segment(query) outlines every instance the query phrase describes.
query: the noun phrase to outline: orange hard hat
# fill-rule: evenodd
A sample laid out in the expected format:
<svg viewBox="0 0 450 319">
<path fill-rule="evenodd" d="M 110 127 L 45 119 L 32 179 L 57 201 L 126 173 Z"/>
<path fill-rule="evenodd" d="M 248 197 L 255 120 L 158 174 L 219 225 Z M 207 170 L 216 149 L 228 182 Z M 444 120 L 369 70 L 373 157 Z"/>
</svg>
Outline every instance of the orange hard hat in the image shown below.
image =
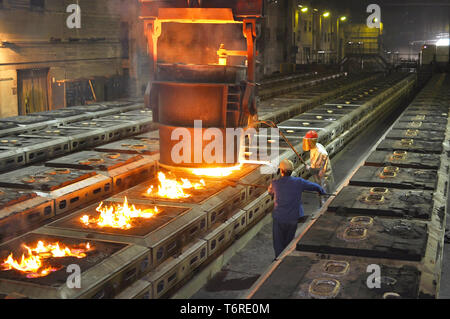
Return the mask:
<svg viewBox="0 0 450 319">
<path fill-rule="evenodd" d="M 312 130 L 310 131 L 308 131 L 305 136 L 304 138 L 307 139 L 317 139 L 318 137 L 318 133 L 316 131 Z"/>
</svg>

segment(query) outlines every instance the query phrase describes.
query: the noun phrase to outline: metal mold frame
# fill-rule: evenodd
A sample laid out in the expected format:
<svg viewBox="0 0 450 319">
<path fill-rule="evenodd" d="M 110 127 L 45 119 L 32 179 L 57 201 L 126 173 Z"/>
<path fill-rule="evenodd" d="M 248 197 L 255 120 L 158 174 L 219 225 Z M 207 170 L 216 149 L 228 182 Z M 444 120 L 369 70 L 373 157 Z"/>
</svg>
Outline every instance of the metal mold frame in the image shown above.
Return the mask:
<svg viewBox="0 0 450 319">
<path fill-rule="evenodd" d="M 43 221 L 48 220 L 55 216 L 54 200 L 38 196 L 0 209 L 0 241 L 3 235 L 7 234 L 10 236 L 13 234 L 19 234 L 33 226 L 39 225 Z M 12 189 L 10 190 L 13 191 L 18 192 L 18 190 Z"/>
<path fill-rule="evenodd" d="M 135 245 L 127 245 L 101 262 L 88 269 L 81 274 L 83 285 L 81 289 L 71 289 L 65 284 L 55 287 L 37 285 L 30 283 L 0 279 L 0 283 L 4 292 L 9 293 L 18 292 L 29 298 L 39 299 L 43 298 L 52 299 L 95 299 L 110 298 L 107 295 L 109 291 L 115 291 L 116 294 L 143 276 L 149 271 L 149 264 L 148 260 L 150 257 L 149 250 L 143 247 Z M 43 234 L 39 229 L 31 233 L 47 235 L 45 232 Z M 56 234 L 53 236 L 73 238 Z"/>
<path fill-rule="evenodd" d="M 0 148 L 0 172 L 8 171 L 8 170 L 17 168 L 26 164 L 25 159 L 25 152 L 20 150 L 20 148 L 16 150 L 12 149 L 4 148 Z"/>
<path fill-rule="evenodd" d="M 199 239 L 183 248 L 183 252 L 177 257 L 173 257 L 165 262 L 149 274 L 143 280 L 151 283 L 153 288 L 153 296 L 155 300 L 162 297 L 178 283 L 187 277 L 192 271 L 203 263 L 207 259 L 208 255 L 206 251 L 207 249 L 207 243 L 203 240 Z"/>
<path fill-rule="evenodd" d="M 28 164 L 34 163 L 42 161 L 62 155 L 70 152 L 69 138 L 65 137 L 54 138 L 34 137 L 30 137 L 26 135 L 20 135 L 17 137 L 28 139 L 34 138 L 36 140 L 40 140 L 40 142 L 36 144 L 27 146 L 11 147 L 4 147 L 12 150 L 16 150 L 25 153 L 25 163 Z"/>
<path fill-rule="evenodd" d="M 178 254 L 183 245 L 202 235 L 206 230 L 206 214 L 200 210 L 177 206 L 188 210 L 182 214 L 161 227 L 143 236 L 135 235 L 126 235 L 101 232 L 95 232 L 83 229 L 67 228 L 55 225 L 59 221 L 52 223 L 40 228 L 40 232 L 50 235 L 60 235 L 79 238 L 88 238 L 127 244 L 136 244 L 150 249 L 152 257 L 150 261 L 152 269 L 158 266 L 172 256 Z M 71 218 L 79 213 L 79 211 L 63 218 L 63 220 Z M 109 201 L 123 202 L 123 198 L 119 199 L 110 198 Z M 136 200 L 131 203 L 148 205 L 150 203 L 140 202 Z M 177 207 L 173 205 L 155 204 L 158 206 L 168 206 Z M 156 205 L 152 203 L 149 205 Z"/>
</svg>

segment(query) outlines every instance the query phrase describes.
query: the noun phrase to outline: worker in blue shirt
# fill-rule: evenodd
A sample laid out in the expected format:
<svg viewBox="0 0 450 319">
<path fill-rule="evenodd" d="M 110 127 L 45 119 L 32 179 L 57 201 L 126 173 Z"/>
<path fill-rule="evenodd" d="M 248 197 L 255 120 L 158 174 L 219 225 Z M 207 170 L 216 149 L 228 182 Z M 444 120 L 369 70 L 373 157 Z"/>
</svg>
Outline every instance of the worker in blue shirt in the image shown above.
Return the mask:
<svg viewBox="0 0 450 319">
<path fill-rule="evenodd" d="M 315 191 L 322 195 L 325 194 L 325 190 L 319 185 L 301 178 L 291 176 L 294 168 L 292 162 L 288 160 L 283 160 L 279 166 L 281 175 L 280 179 L 272 181 L 267 192 L 274 197 L 273 222 L 273 242 L 275 253 L 275 259 L 283 251 L 292 240 L 295 235 L 299 218 L 303 217 L 304 213 L 302 203 L 302 192 L 306 190 L 311 191 Z"/>
</svg>

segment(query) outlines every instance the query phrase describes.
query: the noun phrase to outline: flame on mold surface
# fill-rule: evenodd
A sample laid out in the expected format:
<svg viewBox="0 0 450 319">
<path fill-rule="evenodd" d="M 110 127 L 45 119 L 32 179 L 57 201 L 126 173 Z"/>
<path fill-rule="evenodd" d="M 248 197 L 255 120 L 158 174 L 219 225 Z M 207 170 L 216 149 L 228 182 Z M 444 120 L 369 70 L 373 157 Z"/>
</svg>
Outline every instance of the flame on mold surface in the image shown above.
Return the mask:
<svg viewBox="0 0 450 319">
<path fill-rule="evenodd" d="M 155 195 L 159 197 L 173 199 L 190 198 L 192 195 L 184 191 L 186 190 L 195 189 L 204 189 L 206 185 L 203 179 L 196 183 L 192 183 L 189 179 L 181 178 L 180 180 L 168 178 L 163 172 L 158 172 L 158 182 L 159 180 L 158 191 L 154 190 L 153 185 L 147 190 L 147 195 Z"/>
<path fill-rule="evenodd" d="M 139 218 L 143 218 L 147 219 L 152 217 L 159 213 L 158 207 L 147 209 L 138 209 L 133 205 L 129 206 L 127 198 L 125 196 L 123 205 L 120 204 L 108 206 L 104 206 L 102 201 L 99 205 L 95 210 L 101 214 L 96 218 L 92 218 L 88 215 L 83 215 L 80 219 L 83 224 L 87 226 L 94 224 L 101 227 L 108 227 L 124 229 L 130 229 L 133 225 L 133 219 Z"/>
<path fill-rule="evenodd" d="M 84 243 L 79 245 L 75 245 L 70 247 L 58 242 L 47 242 L 40 240 L 33 248 L 25 244 L 21 245 L 27 250 L 27 253 L 22 255 L 20 259 L 15 259 L 12 252 L 1 264 L 0 270 L 12 270 L 14 269 L 25 274 L 27 278 L 35 278 L 44 277 L 53 272 L 60 270 L 63 266 L 54 266 L 46 261 L 50 258 L 59 258 L 68 257 L 85 258 L 88 251 L 95 250 L 89 243 Z"/>
</svg>

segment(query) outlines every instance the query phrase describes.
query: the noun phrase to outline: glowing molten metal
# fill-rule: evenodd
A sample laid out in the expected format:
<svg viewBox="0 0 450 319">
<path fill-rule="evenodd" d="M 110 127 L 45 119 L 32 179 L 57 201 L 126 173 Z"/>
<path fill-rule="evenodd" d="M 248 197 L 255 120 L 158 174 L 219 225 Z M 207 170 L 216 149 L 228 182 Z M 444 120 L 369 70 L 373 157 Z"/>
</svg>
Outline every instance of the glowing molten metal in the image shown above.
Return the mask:
<svg viewBox="0 0 450 319">
<path fill-rule="evenodd" d="M 96 218 L 91 218 L 87 215 L 85 215 L 80 218 L 81 222 L 87 226 L 93 224 L 97 225 L 101 227 L 108 227 L 124 229 L 130 229 L 133 225 L 133 220 L 137 218 L 143 218 L 148 219 L 159 213 L 157 207 L 149 209 L 138 209 L 133 205 L 129 205 L 126 196 L 123 205 L 120 204 L 108 206 L 104 206 L 102 201 L 95 210 L 101 214 Z"/>
<path fill-rule="evenodd" d="M 13 252 L 2 262 L 1 267 L 2 270 L 10 270 L 14 269 L 26 274 L 26 278 L 37 278 L 47 276 L 52 272 L 57 271 L 63 267 L 61 266 L 51 266 L 46 260 L 50 258 L 60 258 L 67 257 L 86 258 L 86 252 L 93 250 L 88 242 L 77 246 L 70 247 L 58 242 L 51 243 L 47 243 L 43 241 L 39 241 L 35 247 L 30 247 L 24 244 L 23 247 L 27 250 L 27 254 L 22 254 L 20 261 L 13 258 Z"/>
<path fill-rule="evenodd" d="M 230 175 L 236 171 L 240 170 L 242 166 L 243 165 L 238 165 L 236 166 L 230 167 L 226 167 L 206 168 L 196 168 L 191 170 L 192 174 L 199 176 L 220 177 L 225 177 Z"/>
<path fill-rule="evenodd" d="M 175 179 L 171 179 L 167 178 L 163 172 L 159 172 L 158 175 L 159 184 L 158 187 L 158 191 L 156 192 L 156 196 L 165 198 L 174 199 L 187 198 L 193 196 L 190 194 L 185 192 L 185 190 L 194 189 L 204 189 L 206 185 L 205 184 L 204 180 L 202 180 L 198 183 L 193 183 L 187 179 L 181 178 L 181 182 Z M 154 193 L 153 185 L 146 191 L 149 195 Z"/>
</svg>

